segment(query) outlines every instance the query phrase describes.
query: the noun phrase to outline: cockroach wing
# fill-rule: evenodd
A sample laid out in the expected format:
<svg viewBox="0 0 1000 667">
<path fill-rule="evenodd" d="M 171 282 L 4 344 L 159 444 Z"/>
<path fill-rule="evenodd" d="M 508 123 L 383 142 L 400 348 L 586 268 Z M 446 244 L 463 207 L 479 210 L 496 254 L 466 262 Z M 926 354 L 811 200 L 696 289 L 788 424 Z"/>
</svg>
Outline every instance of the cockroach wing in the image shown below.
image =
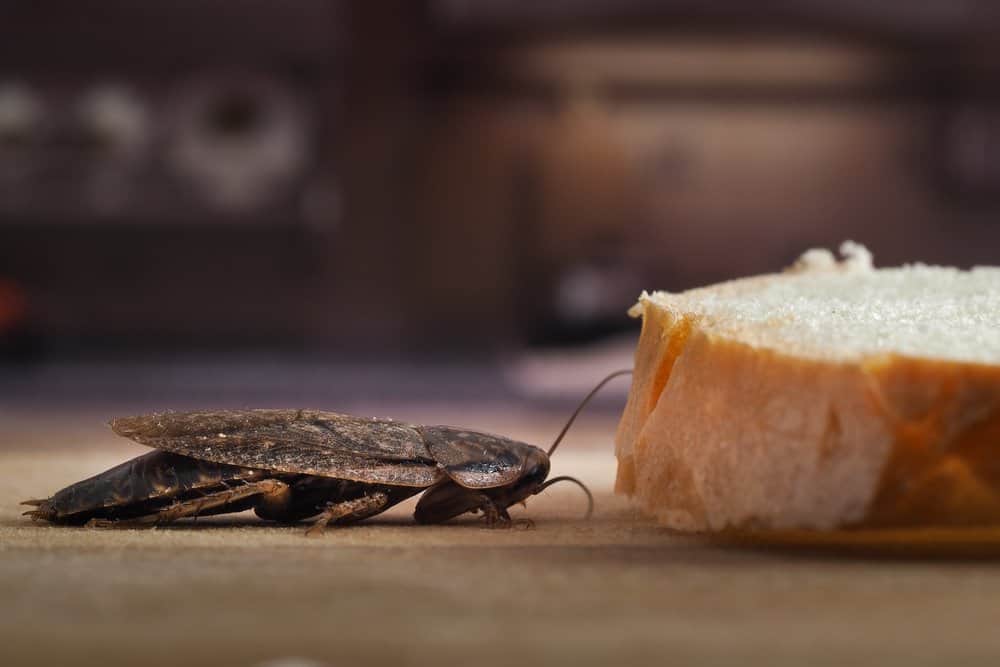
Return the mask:
<svg viewBox="0 0 1000 667">
<path fill-rule="evenodd" d="M 246 410 L 155 414 L 114 419 L 111 423 L 112 429 L 118 434 L 150 447 L 181 454 L 202 460 L 286 473 L 301 473 L 362 482 L 414 487 L 430 486 L 445 477 L 415 427 L 391 420 L 364 418 L 327 412 L 296 410 Z"/>
<path fill-rule="evenodd" d="M 424 436 L 428 449 L 450 478 L 463 487 L 474 489 L 494 488 L 507 485 L 521 477 L 529 452 L 537 448 L 530 445 L 499 436 L 460 429 L 447 426 L 415 426 Z"/>
</svg>

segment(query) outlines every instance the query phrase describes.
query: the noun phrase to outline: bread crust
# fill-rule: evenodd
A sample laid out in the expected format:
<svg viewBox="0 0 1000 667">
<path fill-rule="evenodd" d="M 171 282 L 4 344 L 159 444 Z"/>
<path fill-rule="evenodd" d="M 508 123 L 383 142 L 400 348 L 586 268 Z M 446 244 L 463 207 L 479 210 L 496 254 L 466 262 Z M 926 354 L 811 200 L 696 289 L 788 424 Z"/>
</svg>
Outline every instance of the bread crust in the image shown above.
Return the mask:
<svg viewBox="0 0 1000 667">
<path fill-rule="evenodd" d="M 838 361 L 803 357 L 741 343 L 701 327 L 698 320 L 644 299 L 638 304 L 643 320 L 631 392 L 615 438 L 619 466 L 616 490 L 635 498 L 641 508 L 672 528 L 685 531 L 717 531 L 731 528 L 814 529 L 875 526 L 988 525 L 1000 523 L 1000 366 L 893 356 Z"/>
</svg>

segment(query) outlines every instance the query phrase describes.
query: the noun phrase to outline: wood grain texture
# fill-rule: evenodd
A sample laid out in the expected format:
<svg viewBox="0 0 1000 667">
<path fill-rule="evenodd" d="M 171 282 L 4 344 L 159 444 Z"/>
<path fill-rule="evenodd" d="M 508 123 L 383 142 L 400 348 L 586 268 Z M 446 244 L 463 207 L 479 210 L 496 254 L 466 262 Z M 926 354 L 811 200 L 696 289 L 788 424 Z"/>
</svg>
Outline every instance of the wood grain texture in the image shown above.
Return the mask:
<svg viewBox="0 0 1000 667">
<path fill-rule="evenodd" d="M 19 516 L 16 502 L 104 469 L 144 450 L 108 434 L 99 415 L 81 415 L 70 423 L 32 420 L 31 444 L 12 429 L 13 418 L 0 425 L 0 664 L 31 667 L 35 665 L 258 666 L 269 660 L 299 655 L 333 667 L 339 665 L 628 665 L 995 665 L 1000 646 L 994 623 L 1000 608 L 1000 563 L 987 549 L 972 552 L 987 559 L 923 558 L 904 547 L 892 553 L 868 550 L 827 552 L 819 545 L 716 544 L 674 534 L 637 515 L 611 491 L 616 466 L 609 442 L 615 419 L 587 419 L 553 459 L 553 474 L 572 474 L 588 481 L 597 495 L 597 513 L 591 523 L 578 520 L 584 507 L 577 489 L 554 487 L 514 513 L 537 520 L 535 531 L 486 531 L 473 518 L 440 526 L 412 525 L 412 501 L 356 527 L 329 530 L 319 539 L 303 538 L 304 527 L 267 527 L 251 516 L 219 517 L 152 531 L 100 531 L 33 524 Z M 547 442 L 560 419 L 525 422 L 503 413 L 475 415 L 476 420 L 530 442 Z"/>
</svg>

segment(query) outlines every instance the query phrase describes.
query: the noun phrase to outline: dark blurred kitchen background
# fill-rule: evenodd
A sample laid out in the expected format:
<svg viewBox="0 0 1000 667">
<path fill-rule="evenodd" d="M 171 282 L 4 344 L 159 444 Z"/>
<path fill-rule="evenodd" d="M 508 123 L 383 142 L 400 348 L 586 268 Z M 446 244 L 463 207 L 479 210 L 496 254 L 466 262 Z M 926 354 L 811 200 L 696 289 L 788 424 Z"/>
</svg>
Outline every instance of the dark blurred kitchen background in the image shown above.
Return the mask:
<svg viewBox="0 0 1000 667">
<path fill-rule="evenodd" d="M 100 2 L 7 2 L 0 4 L 0 355 L 9 393 L 26 392 L 25 373 L 87 360 L 81 375 L 101 374 L 115 361 L 196 359 L 188 375 L 217 377 L 213 362 L 244 353 L 356 363 L 490 363 L 531 353 L 635 336 L 636 325 L 623 313 L 642 289 L 678 289 L 787 266 L 807 246 L 834 247 L 848 237 L 869 246 L 881 266 L 913 260 L 963 265 L 1000 262 L 1000 6 L 985 0 L 854 1 L 446 0 L 353 2 L 332 0 L 107 0 Z M 308 394 L 311 383 L 286 380 Z"/>
</svg>

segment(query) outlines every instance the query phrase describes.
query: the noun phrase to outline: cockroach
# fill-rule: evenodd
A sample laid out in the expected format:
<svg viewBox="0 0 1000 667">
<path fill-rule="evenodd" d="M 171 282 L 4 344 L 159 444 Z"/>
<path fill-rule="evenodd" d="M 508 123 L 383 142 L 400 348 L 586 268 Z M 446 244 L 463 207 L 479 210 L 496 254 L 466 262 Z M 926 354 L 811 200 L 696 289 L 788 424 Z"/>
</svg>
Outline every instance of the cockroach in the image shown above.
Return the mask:
<svg viewBox="0 0 1000 667">
<path fill-rule="evenodd" d="M 487 527 L 508 527 L 513 524 L 507 509 L 561 481 L 577 484 L 588 497 L 587 518 L 593 511 L 593 496 L 583 483 L 569 475 L 548 479 L 551 456 L 584 406 L 611 379 L 632 372 L 625 370 L 609 374 L 582 401 L 547 451 L 506 437 L 448 426 L 428 426 L 309 410 L 259 410 L 162 413 L 111 420 L 112 431 L 155 450 L 62 489 L 49 498 L 23 501 L 35 508 L 24 515 L 54 523 L 103 527 L 135 527 L 164 525 L 179 519 L 252 510 L 262 519 L 286 523 L 313 519 L 309 534 L 319 533 L 328 525 L 346 525 L 374 516 L 423 491 L 413 516 L 419 524 L 440 523 L 468 512 L 482 512 Z"/>
</svg>

